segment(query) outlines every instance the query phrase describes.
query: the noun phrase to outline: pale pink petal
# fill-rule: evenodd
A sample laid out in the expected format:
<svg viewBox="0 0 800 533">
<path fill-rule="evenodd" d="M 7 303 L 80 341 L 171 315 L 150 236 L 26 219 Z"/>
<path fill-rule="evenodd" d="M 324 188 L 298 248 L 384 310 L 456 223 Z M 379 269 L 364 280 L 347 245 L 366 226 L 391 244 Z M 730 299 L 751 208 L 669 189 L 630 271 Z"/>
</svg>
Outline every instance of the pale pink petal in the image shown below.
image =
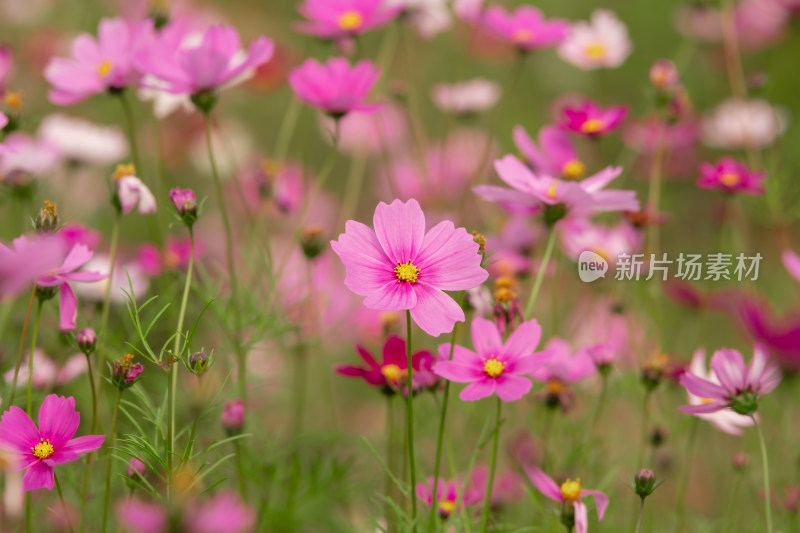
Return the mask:
<svg viewBox="0 0 800 533">
<path fill-rule="evenodd" d="M 714 413 L 724 409 L 727 407 L 727 403 L 720 401 L 713 401 L 711 402 L 703 403 L 695 405 L 683 406 L 678 407 L 678 409 L 687 414 L 701 414 Z"/>
<path fill-rule="evenodd" d="M 373 230 L 361 223 L 351 220 L 346 222 L 346 232 L 340 235 L 338 241 L 332 241 L 331 246 L 346 267 L 345 285 L 357 295 L 368 296 L 377 291 L 391 280 L 396 280 L 391 262 L 381 247 Z"/>
<path fill-rule="evenodd" d="M 800 281 L 800 257 L 794 251 L 787 249 L 782 252 L 782 261 L 785 268 L 790 275 L 796 279 L 794 280 Z"/>
<path fill-rule="evenodd" d="M 435 374 L 450 381 L 462 383 L 470 383 L 482 379 L 486 377 L 480 366 L 464 364 L 452 361 L 440 361 L 435 363 L 432 369 Z"/>
<path fill-rule="evenodd" d="M 496 385 L 496 381 L 487 377 L 486 378 L 473 382 L 462 390 L 459 396 L 460 399 L 464 401 L 473 401 L 488 397 L 495 393 Z"/>
<path fill-rule="evenodd" d="M 680 385 L 684 387 L 687 391 L 695 396 L 706 399 L 719 400 L 723 400 L 727 399 L 727 392 L 723 388 L 716 384 L 688 373 L 684 373 L 680 378 Z"/>
<path fill-rule="evenodd" d="M 532 385 L 529 379 L 519 376 L 502 374 L 495 380 L 497 381 L 496 392 L 499 398 L 504 401 L 509 402 L 518 400 L 530 391 Z"/>
<path fill-rule="evenodd" d="M 604 493 L 600 491 L 596 490 L 589 490 L 586 489 L 582 490 L 582 497 L 589 495 L 594 497 L 595 501 L 598 518 L 601 522 L 604 518 L 604 516 L 609 504 L 609 500 L 608 496 Z"/>
<path fill-rule="evenodd" d="M 76 295 L 68 283 L 65 283 L 60 286 L 59 304 L 60 324 L 60 328 L 62 331 L 75 329 L 76 327 L 77 308 L 78 304 Z"/>
<path fill-rule="evenodd" d="M 724 348 L 715 352 L 711 359 L 710 367 L 713 370 L 723 387 L 730 392 L 743 390 L 745 387 L 745 364 L 742 355 L 738 351 Z"/>
<path fill-rule="evenodd" d="M 531 354 L 534 352 L 540 341 L 541 337 L 541 327 L 536 319 L 532 319 L 519 325 L 507 340 L 504 347 L 504 354 L 510 358 L 515 358 Z"/>
<path fill-rule="evenodd" d="M 440 290 L 425 283 L 419 281 L 414 284 L 417 300 L 416 305 L 411 310 L 412 319 L 420 328 L 431 336 L 436 337 L 444 333 L 448 333 L 452 331 L 456 321 L 464 322 L 465 318 L 464 312 L 457 302 Z"/>
<path fill-rule="evenodd" d="M 588 515 L 586 505 L 581 501 L 575 501 L 573 505 L 574 509 L 575 533 L 587 533 L 588 527 Z"/>
<path fill-rule="evenodd" d="M 382 248 L 393 264 L 406 263 L 416 259 L 425 235 L 425 217 L 419 204 L 416 200 L 412 199 L 405 203 L 399 200 L 394 200 L 390 206 L 381 201 L 376 208 L 373 219 L 373 224 L 376 236 Z"/>
<path fill-rule="evenodd" d="M 546 497 L 559 502 L 563 501 L 563 496 L 559 487 L 551 478 L 535 465 L 524 465 L 524 469 L 529 478 L 536 488 Z"/>
<path fill-rule="evenodd" d="M 504 353 L 503 346 L 503 342 L 496 324 L 492 321 L 479 317 L 473 319 L 471 326 L 471 334 L 473 345 L 478 355 L 482 357 L 488 357 L 492 355 L 499 356 Z"/>
<path fill-rule="evenodd" d="M 451 221 L 443 221 L 430 230 L 425 236 L 415 264 L 421 271 L 420 278 L 432 285 L 443 290 L 468 290 L 478 286 L 488 278 L 488 272 L 481 267 L 481 258 L 478 245 L 470 234 L 463 228 L 455 228 Z"/>
<path fill-rule="evenodd" d="M 418 304 L 418 295 L 412 284 L 393 279 L 389 281 L 365 299 L 364 304 L 367 308 L 384 311 L 392 311 L 412 309 Z"/>
</svg>

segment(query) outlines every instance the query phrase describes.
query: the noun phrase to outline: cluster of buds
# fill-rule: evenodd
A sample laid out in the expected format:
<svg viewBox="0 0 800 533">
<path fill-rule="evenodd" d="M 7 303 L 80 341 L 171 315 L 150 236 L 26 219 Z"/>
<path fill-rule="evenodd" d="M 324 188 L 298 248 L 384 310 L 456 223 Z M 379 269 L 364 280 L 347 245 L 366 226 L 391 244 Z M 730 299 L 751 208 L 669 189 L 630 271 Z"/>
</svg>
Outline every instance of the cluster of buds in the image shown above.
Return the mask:
<svg viewBox="0 0 800 533">
<path fill-rule="evenodd" d="M 656 100 L 657 106 L 666 120 L 673 122 L 677 121 L 689 111 L 691 107 L 687 93 L 681 82 L 680 75 L 673 61 L 665 59 L 659 59 L 651 65 L 649 73 L 650 81 L 656 92 Z"/>
<path fill-rule="evenodd" d="M 305 256 L 308 260 L 312 260 L 319 256 L 326 247 L 327 244 L 324 237 L 323 228 L 317 224 L 304 229 L 301 235 L 301 247 Z"/>
<path fill-rule="evenodd" d="M 214 363 L 213 350 L 210 354 L 204 351 L 193 352 L 189 357 L 188 367 L 191 372 L 199 377 L 203 375 Z"/>
<path fill-rule="evenodd" d="M 97 338 L 95 331 L 91 328 L 87 328 L 79 331 L 75 338 L 78 349 L 87 356 L 91 355 L 95 349 Z"/>
<path fill-rule="evenodd" d="M 55 233 L 58 229 L 59 218 L 57 211 L 56 204 L 50 201 L 45 200 L 34 221 L 34 227 L 36 232 L 42 234 L 50 234 Z"/>
<path fill-rule="evenodd" d="M 245 407 L 242 399 L 234 399 L 226 402 L 221 413 L 221 422 L 226 431 L 230 435 L 234 435 L 240 433 L 244 424 L 245 414 Z"/>
<path fill-rule="evenodd" d="M 493 315 L 498 328 L 502 334 L 513 332 L 517 325 L 524 321 L 521 307 L 517 295 L 513 289 L 515 282 L 511 277 L 499 277 L 495 282 Z"/>
<path fill-rule="evenodd" d="M 652 494 L 663 481 L 656 481 L 656 477 L 653 471 L 648 469 L 640 469 L 637 473 L 634 479 L 633 491 L 643 500 Z"/>
<path fill-rule="evenodd" d="M 479 253 L 483 255 L 485 253 L 486 245 L 486 240 L 485 236 L 475 231 L 472 232 L 474 242 L 479 245 Z"/>
<path fill-rule="evenodd" d="M 140 363 L 133 363 L 133 354 L 126 354 L 123 358 L 116 360 L 111 366 L 111 378 L 112 384 L 121 390 L 125 390 L 133 385 L 144 370 L 144 366 Z"/>
<path fill-rule="evenodd" d="M 198 204 L 196 196 L 192 189 L 186 189 L 174 188 L 169 191 L 169 196 L 182 222 L 190 229 L 196 221 L 198 217 Z"/>
<path fill-rule="evenodd" d="M 658 352 L 656 352 L 646 361 L 641 365 L 641 381 L 647 390 L 651 391 L 658 387 L 666 374 L 666 370 L 669 360 L 668 355 Z"/>
</svg>

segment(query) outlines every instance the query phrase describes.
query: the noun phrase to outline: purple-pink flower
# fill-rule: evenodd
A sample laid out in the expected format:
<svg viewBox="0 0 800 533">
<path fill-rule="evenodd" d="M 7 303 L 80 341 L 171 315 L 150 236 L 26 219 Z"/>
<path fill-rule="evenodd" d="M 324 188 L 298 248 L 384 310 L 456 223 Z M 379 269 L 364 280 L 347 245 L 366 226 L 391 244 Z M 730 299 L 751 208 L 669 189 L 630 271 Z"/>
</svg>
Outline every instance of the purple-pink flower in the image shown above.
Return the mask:
<svg viewBox="0 0 800 533">
<path fill-rule="evenodd" d="M 134 64 L 134 56 L 143 45 L 153 34 L 153 23 L 151 19 L 138 22 L 130 22 L 120 18 L 101 20 L 98 27 L 98 39 L 86 34 L 81 34 L 72 41 L 72 59 L 52 58 L 45 69 L 44 76 L 53 85 L 48 95 L 51 102 L 60 105 L 69 105 L 77 103 L 93 95 L 111 90 L 117 91 L 138 83 L 141 74 Z"/>
<path fill-rule="evenodd" d="M 380 70 L 370 61 L 364 59 L 353 66 L 344 58 L 331 58 L 324 65 L 314 59 L 309 59 L 289 73 L 289 82 L 297 98 L 309 105 L 318 108 L 335 117 L 339 118 L 351 111 L 371 111 L 376 109 L 377 105 L 364 103 L 380 74 Z"/>
<path fill-rule="evenodd" d="M 305 0 L 298 8 L 299 13 L 308 20 L 295 24 L 300 32 L 328 39 L 338 39 L 354 36 L 385 25 L 398 15 L 403 9 L 403 4 L 390 6 L 388 0 Z"/>
<path fill-rule="evenodd" d="M 29 237 L 21 236 L 14 240 L 10 248 L 0 242 L 0 301 L 13 296 L 27 284 L 32 283 L 40 276 L 52 272 L 62 263 L 68 249 L 60 235 L 36 235 Z"/>
<path fill-rule="evenodd" d="M 362 379 L 371 386 L 383 388 L 384 392 L 390 393 L 406 387 L 408 379 L 408 369 L 406 347 L 406 340 L 392 334 L 385 342 L 382 352 L 382 360 L 379 364 L 372 355 L 362 346 L 356 346 L 358 354 L 367 366 L 343 365 L 338 365 L 333 369 L 337 374 L 349 377 L 353 377 Z M 421 369 L 424 360 L 430 361 L 434 358 L 428 350 L 421 350 L 412 354 L 412 380 L 416 380 Z M 417 389 L 418 383 L 414 382 L 413 387 Z"/>
<path fill-rule="evenodd" d="M 75 409 L 75 401 L 73 397 L 68 398 L 51 394 L 46 397 L 40 408 L 38 419 L 39 424 L 38 428 L 22 409 L 12 406 L 5 412 L 0 420 L 0 447 L 17 455 L 17 469 L 26 471 L 23 477 L 22 484 L 23 491 L 29 491 L 44 487 L 51 491 L 54 483 L 53 466 L 77 460 L 79 456 L 97 450 L 103 443 L 105 437 L 101 435 L 90 435 L 74 438 L 80 422 L 80 414 Z"/>
<path fill-rule="evenodd" d="M 608 497 L 602 491 L 583 489 L 579 479 L 574 480 L 568 479 L 560 486 L 538 467 L 526 465 L 524 468 L 526 473 L 539 492 L 549 499 L 559 502 L 565 507 L 572 506 L 574 510 L 573 519 L 576 533 L 585 533 L 588 529 L 588 510 L 582 499 L 587 496 L 593 496 L 596 504 L 598 519 L 602 522 L 609 503 Z M 563 517 L 569 517 L 564 508 L 562 508 Z"/>
<path fill-rule="evenodd" d="M 438 479 L 436 486 L 436 503 L 440 517 L 447 518 L 456 508 L 456 503 L 458 500 L 458 486 L 455 480 L 447 481 L 443 479 Z M 416 496 L 430 507 L 433 503 L 433 497 L 432 488 L 434 485 L 434 478 L 430 476 L 426 482 L 420 482 L 416 484 L 415 491 Z"/>
<path fill-rule="evenodd" d="M 489 273 L 482 268 L 478 245 L 464 228 L 456 228 L 451 221 L 440 222 L 429 231 L 425 232 L 425 217 L 418 202 L 412 199 L 407 202 L 395 200 L 389 206 L 381 201 L 376 208 L 373 220 L 374 230 L 361 223 L 351 220 L 346 222 L 346 232 L 340 235 L 338 241 L 332 241 L 331 245 L 346 267 L 345 285 L 356 294 L 366 297 L 364 304 L 367 308 L 385 311 L 409 310 L 412 318 L 425 332 L 434 337 L 452 331 L 456 321 L 465 321 L 465 315 L 460 306 L 442 291 L 468 290 L 477 286 L 487 279 Z"/>
<path fill-rule="evenodd" d="M 558 176 L 568 179 L 579 179 L 583 177 L 586 169 L 571 141 L 569 135 L 561 129 L 555 126 L 544 126 L 539 133 L 539 145 L 536 145 L 523 126 L 517 125 L 513 131 L 513 139 L 517 148 L 536 174 L 541 173 L 553 176 Z"/>
<path fill-rule="evenodd" d="M 530 391 L 532 385 L 527 376 L 534 372 L 546 360 L 541 352 L 534 352 L 541 338 L 541 328 L 535 319 L 521 323 L 504 344 L 497 326 L 494 322 L 481 318 L 474 318 L 471 329 L 474 352 L 458 345 L 454 347 L 452 360 L 447 360 L 451 347 L 449 343 L 439 345 L 440 360 L 432 367 L 436 374 L 451 381 L 471 384 L 462 390 L 459 397 L 465 401 L 477 400 L 496 394 L 503 401 L 516 401 Z"/>
<path fill-rule="evenodd" d="M 517 7 L 512 13 L 498 5 L 487 8 L 481 20 L 483 26 L 495 35 L 511 44 L 521 51 L 529 51 L 556 46 L 567 38 L 570 30 L 569 22 L 559 19 L 546 20 L 541 11 L 534 7 L 526 5 Z"/>
<path fill-rule="evenodd" d="M 573 352 L 569 343 L 562 339 L 555 337 L 549 340 L 543 352 L 547 357 L 544 364 L 531 373 L 531 377 L 536 381 L 547 383 L 555 382 L 566 385 L 578 382 L 593 374 L 597 371 L 595 364 L 587 349 L 579 349 Z"/>
<path fill-rule="evenodd" d="M 698 187 L 706 189 L 718 189 L 729 193 L 764 194 L 763 182 L 766 178 L 766 171 L 752 171 L 744 164 L 730 157 L 723 157 L 714 164 L 704 162 L 700 166 L 700 177 L 697 182 Z"/>
<path fill-rule="evenodd" d="M 214 495 L 208 500 L 201 502 L 196 502 L 190 506 L 185 515 L 184 522 L 184 530 L 196 533 L 242 533 L 246 531 L 251 531 L 255 524 L 255 513 L 248 505 L 239 498 L 238 494 L 228 491 L 223 491 Z"/>
<path fill-rule="evenodd" d="M 741 353 L 735 350 L 724 348 L 717 351 L 713 354 L 710 365 L 711 369 L 719 383 L 716 383 L 690 373 L 684 373 L 680 378 L 680 383 L 689 393 L 702 399 L 700 404 L 679 407 L 686 414 L 701 414 L 712 413 L 729 408 L 741 415 L 753 415 L 757 409 L 759 397 L 769 393 L 776 388 L 782 379 L 782 375 L 776 364 L 770 362 L 765 348 L 759 344 L 755 344 L 753 359 L 746 366 Z"/>
<path fill-rule="evenodd" d="M 564 129 L 587 137 L 594 138 L 608 134 L 619 126 L 627 114 L 628 106 L 613 106 L 606 108 L 602 108 L 592 101 L 586 101 L 576 107 L 565 107 L 563 111 L 564 119 L 561 125 Z"/>
</svg>

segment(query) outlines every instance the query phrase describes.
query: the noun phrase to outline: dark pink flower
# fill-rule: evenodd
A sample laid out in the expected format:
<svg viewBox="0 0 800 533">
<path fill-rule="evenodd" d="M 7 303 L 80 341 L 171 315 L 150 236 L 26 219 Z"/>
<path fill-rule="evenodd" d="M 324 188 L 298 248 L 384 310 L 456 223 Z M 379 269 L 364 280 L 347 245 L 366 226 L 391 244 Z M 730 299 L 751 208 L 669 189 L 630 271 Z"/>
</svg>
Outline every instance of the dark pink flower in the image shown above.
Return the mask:
<svg viewBox="0 0 800 533">
<path fill-rule="evenodd" d="M 221 422 L 224 427 L 229 430 L 237 430 L 241 429 L 244 423 L 245 413 L 244 401 L 240 399 L 235 399 L 226 402 L 223 408 L 221 416 Z"/>
<path fill-rule="evenodd" d="M 574 352 L 567 341 L 554 337 L 547 343 L 543 352 L 547 356 L 544 364 L 530 374 L 535 381 L 547 383 L 556 382 L 563 384 L 571 384 L 580 381 L 597 372 L 595 364 L 587 349 L 580 349 Z"/>
<path fill-rule="evenodd" d="M 298 9 L 299 13 L 308 20 L 295 25 L 300 32 L 328 39 L 339 39 L 354 36 L 385 25 L 398 15 L 403 9 L 402 4 L 390 7 L 388 0 L 304 0 Z"/>
<path fill-rule="evenodd" d="M 458 486 L 454 480 L 447 481 L 440 478 L 436 485 L 436 501 L 439 514 L 442 518 L 447 518 L 456 508 L 456 503 L 458 500 Z M 433 497 L 432 488 L 434 484 L 434 477 L 429 477 L 426 482 L 420 482 L 416 484 L 415 491 L 416 496 L 430 507 L 433 503 Z"/>
<path fill-rule="evenodd" d="M 251 531 L 255 523 L 256 516 L 253 510 L 233 492 L 223 491 L 212 496 L 209 500 L 191 505 L 184 515 L 184 530 L 196 533 L 242 533 L 246 531 Z"/>
<path fill-rule="evenodd" d="M 715 162 L 717 164 L 704 163 L 700 164 L 700 177 L 697 182 L 698 186 L 705 189 L 716 189 L 731 193 L 758 194 L 764 194 L 763 182 L 766 178 L 766 171 L 751 171 L 745 164 L 727 156 Z"/>
<path fill-rule="evenodd" d="M 0 446 L 18 455 L 17 468 L 26 471 L 22 483 L 23 492 L 42 488 L 52 489 L 54 482 L 53 466 L 77 460 L 79 456 L 99 449 L 105 439 L 104 435 L 89 435 L 72 439 L 80 423 L 80 414 L 75 409 L 75 401 L 73 397 L 66 398 L 51 394 L 46 397 L 40 409 L 38 419 L 39 429 L 22 409 L 12 405 L 0 418 Z"/>
<path fill-rule="evenodd" d="M 564 506 L 571 505 L 574 509 L 574 525 L 577 533 L 586 533 L 588 526 L 588 510 L 582 499 L 586 496 L 593 496 L 596 504 L 598 519 L 602 522 L 609 503 L 608 496 L 602 492 L 595 490 L 582 489 L 580 479 L 574 480 L 568 479 L 559 487 L 556 482 L 536 466 L 524 466 L 525 472 L 539 492 L 549 499 L 559 502 Z"/>
<path fill-rule="evenodd" d="M 336 373 L 345 376 L 363 379 L 369 385 L 383 388 L 385 392 L 391 393 L 407 385 L 408 377 L 408 371 L 406 347 L 405 339 L 393 335 L 388 338 L 383 347 L 381 364 L 377 362 L 373 356 L 362 346 L 357 346 L 356 351 L 367 366 L 337 365 L 334 369 Z M 420 371 L 423 360 L 431 360 L 433 356 L 428 350 L 421 350 L 412 354 L 412 380 L 416 380 L 416 374 Z M 417 382 L 413 386 L 417 388 Z"/>
<path fill-rule="evenodd" d="M 331 58 L 324 65 L 313 59 L 309 59 L 289 73 L 289 82 L 297 98 L 309 105 L 318 108 L 335 117 L 341 117 L 353 110 L 368 111 L 376 109 L 376 105 L 364 103 L 367 97 L 380 74 L 380 70 L 370 61 L 364 59 L 352 67 L 346 58 Z"/>
<path fill-rule="evenodd" d="M 561 19 L 545 19 L 542 13 L 537 8 L 527 5 L 519 6 L 513 12 L 509 12 L 499 5 L 495 5 L 486 9 L 481 20 L 483 27 L 522 51 L 528 51 L 551 47 L 555 47 L 567 38 L 570 28 L 569 22 Z"/>
<path fill-rule="evenodd" d="M 605 109 L 601 108 L 595 103 L 590 100 L 577 107 L 567 107 L 563 108 L 564 119 L 561 125 L 566 130 L 592 138 L 605 135 L 617 128 L 622 122 L 627 114 L 627 106 L 613 106 Z"/>
</svg>

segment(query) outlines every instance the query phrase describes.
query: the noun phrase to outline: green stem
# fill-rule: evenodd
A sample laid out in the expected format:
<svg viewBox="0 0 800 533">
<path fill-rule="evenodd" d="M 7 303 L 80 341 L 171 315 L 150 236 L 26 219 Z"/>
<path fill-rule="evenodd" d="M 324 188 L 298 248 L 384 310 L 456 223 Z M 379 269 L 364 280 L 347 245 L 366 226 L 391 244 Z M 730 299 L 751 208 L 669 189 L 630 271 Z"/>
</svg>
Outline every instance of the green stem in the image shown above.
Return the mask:
<svg viewBox="0 0 800 533">
<path fill-rule="evenodd" d="M 502 400 L 498 397 L 496 400 L 496 424 L 491 457 L 489 475 L 486 486 L 482 515 L 482 522 L 480 530 L 483 533 L 488 532 L 491 503 L 496 467 L 496 463 L 498 448 L 501 417 Z"/>
<path fill-rule="evenodd" d="M 272 157 L 279 163 L 286 157 L 294 131 L 298 121 L 302 107 L 301 102 L 296 98 L 292 97 L 280 126 L 278 135 Z"/>
<path fill-rule="evenodd" d="M 118 412 L 122 394 L 122 390 L 118 388 L 118 392 L 113 412 L 111 428 L 109 435 L 109 442 L 108 446 L 109 454 L 105 479 L 105 483 L 104 500 L 102 529 L 103 533 L 106 533 L 107 529 L 107 521 L 110 496 L 110 484 L 113 461 L 113 456 L 112 456 L 115 439 L 116 425 Z"/>
<path fill-rule="evenodd" d="M 73 531 L 67 508 L 60 485 L 57 475 L 56 476 L 54 472 L 54 480 L 57 491 L 60 501 L 62 507 L 62 511 L 64 514 L 64 518 L 67 524 L 67 527 L 70 533 L 74 532 Z"/>
<path fill-rule="evenodd" d="M 635 533 L 639 533 L 643 514 L 644 514 L 644 508 L 645 498 L 641 498 L 638 516 L 636 524 Z"/>
<path fill-rule="evenodd" d="M 240 495 L 242 501 L 246 501 L 247 494 L 245 481 L 243 464 L 242 457 L 242 452 L 239 440 L 234 440 L 233 443 L 234 444 L 238 479 L 238 487 Z"/>
<path fill-rule="evenodd" d="M 26 336 L 27 329 L 31 315 L 36 292 L 36 284 L 34 283 L 31 292 L 21 334 L 17 361 L 15 367 L 13 380 L 8 403 L 9 406 L 13 405 L 17 387 L 19 370 L 22 362 L 24 350 L 24 343 Z"/>
<path fill-rule="evenodd" d="M 39 298 L 33 326 L 31 345 L 29 355 L 28 373 L 27 394 L 27 413 L 30 418 L 32 415 L 32 381 L 34 369 L 33 360 L 34 362 L 34 352 L 36 347 L 38 327 L 41 311 L 43 304 L 43 300 Z"/>
<path fill-rule="evenodd" d="M 99 346 L 97 351 L 99 361 L 106 358 L 105 350 L 109 334 L 107 330 L 110 311 L 110 301 L 113 282 L 113 276 L 116 262 L 119 240 L 119 234 L 121 222 L 121 212 L 117 210 L 112 232 L 110 247 L 110 254 L 108 275 L 101 314 L 100 337 Z"/>
<path fill-rule="evenodd" d="M 132 161 L 134 166 L 137 171 L 141 172 L 140 166 L 140 162 L 137 143 L 135 133 L 135 125 L 134 118 L 130 103 L 124 91 L 119 96 L 119 100 L 122 106 L 125 115 L 127 132 L 128 137 L 131 150 Z"/>
<path fill-rule="evenodd" d="M 526 306 L 524 316 L 525 320 L 530 320 L 535 302 L 537 298 L 542 282 L 555 246 L 556 238 L 556 233 L 553 228 L 550 228 L 549 235 L 544 255 Z"/>
<path fill-rule="evenodd" d="M 32 517 L 31 494 L 29 490 L 25 495 L 25 515 L 26 533 L 32 533 Z"/>
<path fill-rule="evenodd" d="M 394 459 L 394 443 L 395 439 L 394 422 L 394 404 L 392 396 L 387 396 L 386 404 L 387 408 L 386 415 L 386 459 L 387 469 L 385 483 L 385 490 L 387 500 L 385 506 L 385 517 L 387 528 L 387 533 L 395 533 L 394 521 L 392 518 L 393 503 L 395 502 L 394 493 L 394 484 L 392 478 Z"/>
<path fill-rule="evenodd" d="M 762 459 L 763 471 L 764 495 L 766 522 L 767 533 L 772 533 L 773 531 L 771 511 L 771 498 L 769 472 L 767 449 L 761 428 L 755 416 L 750 414 L 756 428 L 759 440 Z"/>
<path fill-rule="evenodd" d="M 681 478 L 678 490 L 677 512 L 678 516 L 678 531 L 682 533 L 685 523 L 685 503 L 691 469 L 691 459 L 696 439 L 697 430 L 700 424 L 700 419 L 696 417 L 691 417 L 693 418 L 686 446 L 684 460 L 682 465 Z M 641 467 L 637 464 L 637 468 Z"/>
<path fill-rule="evenodd" d="M 601 391 L 593 416 L 589 434 L 590 438 L 594 433 L 594 431 L 602 413 L 605 402 L 607 396 L 608 380 L 607 374 L 603 373 L 601 375 Z"/>
<path fill-rule="evenodd" d="M 246 355 L 240 346 L 239 337 L 241 325 L 241 320 L 237 303 L 238 293 L 238 283 L 235 271 L 232 231 L 220 179 L 214 154 L 212 137 L 211 120 L 209 112 L 204 114 L 207 147 L 210 164 L 218 203 L 225 233 L 226 255 L 226 261 L 231 292 L 231 303 L 233 312 L 234 330 L 233 340 L 237 359 L 237 366 L 239 395 L 245 404 L 247 403 L 246 383 Z"/>
<path fill-rule="evenodd" d="M 90 384 L 93 405 L 92 412 L 92 421 L 90 434 L 96 434 L 97 424 L 97 399 L 95 378 L 90 355 L 86 354 L 87 364 L 87 374 Z M 79 526 L 79 530 L 83 533 L 85 525 L 84 523 L 88 486 L 89 475 L 92 462 L 92 453 L 86 455 L 86 462 L 84 472 L 81 495 L 81 509 Z"/>
<path fill-rule="evenodd" d="M 429 517 L 428 528 L 429 531 L 434 531 L 437 509 L 438 484 L 442 453 L 442 446 L 444 437 L 451 381 L 446 380 L 445 385 L 438 429 L 434 473 L 434 482 L 431 489 L 432 495 L 432 500 Z M 459 322 L 455 322 L 452 333 L 448 360 L 452 360 L 457 334 Z M 460 298 L 460 307 L 463 308 L 466 292 L 462 291 Z"/>
<path fill-rule="evenodd" d="M 642 411 L 642 423 L 640 433 L 640 437 L 641 437 L 639 450 L 635 467 L 636 470 L 643 468 L 642 462 L 644 458 L 645 449 L 647 444 L 647 430 L 649 422 L 649 400 L 652 393 L 651 389 L 647 389 L 644 396 Z"/>
<path fill-rule="evenodd" d="M 417 505 L 415 493 L 416 481 L 416 466 L 414 452 L 414 431 L 413 408 L 413 395 L 412 356 L 411 337 L 412 321 L 409 309 L 406 311 L 407 323 L 407 365 L 408 373 L 407 414 L 407 428 L 410 483 L 410 494 L 412 513 L 412 532 L 416 533 L 417 529 Z"/>
</svg>

